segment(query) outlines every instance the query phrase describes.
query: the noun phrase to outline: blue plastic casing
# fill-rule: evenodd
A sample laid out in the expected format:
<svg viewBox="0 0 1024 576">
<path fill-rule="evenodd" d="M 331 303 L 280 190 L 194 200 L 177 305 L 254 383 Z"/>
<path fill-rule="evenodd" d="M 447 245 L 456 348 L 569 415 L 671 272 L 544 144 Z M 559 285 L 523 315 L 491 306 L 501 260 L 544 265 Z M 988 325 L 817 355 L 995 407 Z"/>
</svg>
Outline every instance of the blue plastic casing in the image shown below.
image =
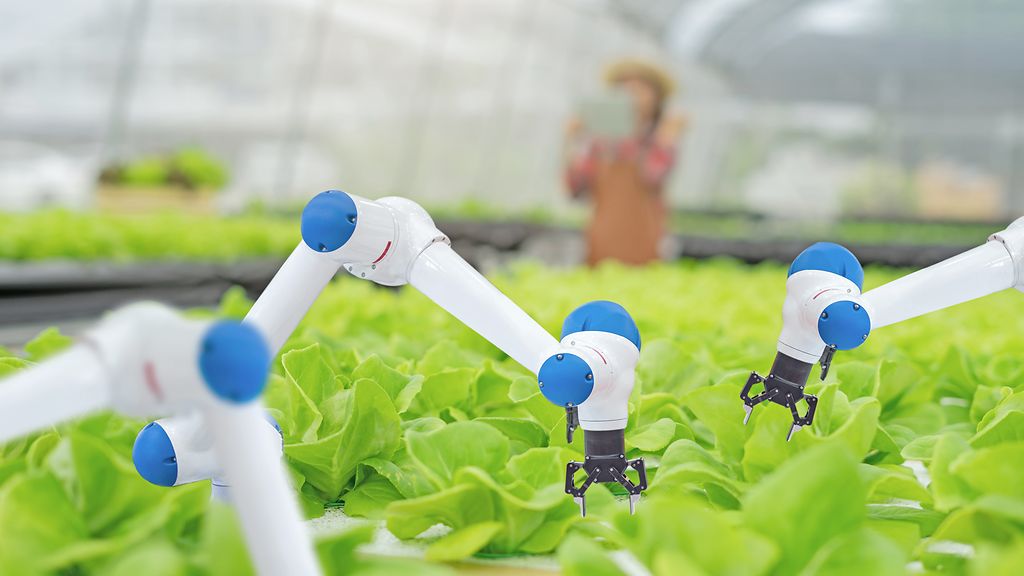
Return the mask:
<svg viewBox="0 0 1024 576">
<path fill-rule="evenodd" d="M 203 338 L 198 360 L 200 371 L 208 386 L 214 394 L 224 400 L 236 403 L 248 402 L 259 396 L 265 385 L 271 361 L 271 355 L 263 338 L 257 330 L 247 325 L 229 321 L 223 321 L 212 325 Z"/>
<path fill-rule="evenodd" d="M 843 246 L 828 242 L 818 242 L 807 248 L 796 257 L 789 268 L 788 276 L 804 270 L 820 270 L 830 272 L 842 276 L 857 285 L 858 289 L 863 289 L 864 270 L 855 255 Z"/>
<path fill-rule="evenodd" d="M 578 356 L 570 353 L 561 353 L 549 357 L 542 365 L 538 373 L 538 380 L 542 394 L 551 402 L 560 406 L 577 406 L 586 400 L 593 391 L 594 381 L 593 373 L 588 363 Z"/>
<path fill-rule="evenodd" d="M 846 300 L 831 303 L 822 313 L 818 321 L 818 331 L 821 338 L 827 345 L 833 345 L 839 350 L 847 350 L 855 348 L 862 344 L 867 338 L 871 329 L 870 317 L 863 307 L 855 302 Z"/>
<path fill-rule="evenodd" d="M 178 469 L 175 450 L 164 428 L 155 422 L 151 422 L 139 432 L 132 449 L 132 459 L 138 473 L 147 481 L 158 486 L 170 487 L 175 484 L 178 473 Z"/>
<path fill-rule="evenodd" d="M 158 422 L 151 422 L 140 431 L 133 446 L 132 459 L 136 469 L 143 478 L 151 483 L 159 486 L 170 487 L 175 485 L 178 473 L 175 448 L 164 428 Z M 264 413 L 265 418 L 279 434 L 283 433 L 275 418 L 268 413 Z M 281 440 L 283 450 L 283 434 Z"/>
<path fill-rule="evenodd" d="M 608 301 L 592 301 L 579 307 L 569 314 L 564 321 L 561 336 L 563 338 L 570 334 L 583 331 L 598 331 L 611 333 L 619 335 L 632 342 L 639 350 L 641 346 L 641 340 L 638 328 L 629 313 L 619 304 Z"/>
<path fill-rule="evenodd" d="M 301 233 L 304 243 L 313 250 L 319 252 L 331 252 L 343 246 L 351 237 L 356 227 L 358 218 L 357 209 L 354 201 L 346 192 L 331 190 L 320 193 L 308 202 L 301 215 Z"/>
</svg>

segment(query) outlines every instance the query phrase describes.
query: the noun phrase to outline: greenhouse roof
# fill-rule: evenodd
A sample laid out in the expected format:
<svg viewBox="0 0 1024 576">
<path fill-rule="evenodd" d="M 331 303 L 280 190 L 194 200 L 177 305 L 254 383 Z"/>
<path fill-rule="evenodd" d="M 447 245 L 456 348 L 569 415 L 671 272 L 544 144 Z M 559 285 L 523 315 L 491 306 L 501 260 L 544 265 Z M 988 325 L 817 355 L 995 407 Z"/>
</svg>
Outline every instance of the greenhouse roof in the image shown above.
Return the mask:
<svg viewBox="0 0 1024 576">
<path fill-rule="evenodd" d="M 972 3 L 953 0 L 695 0 L 636 2 L 609 0 L 608 6 L 632 24 L 660 37 L 678 56 L 708 64 L 722 73 L 738 93 L 759 99 L 854 102 L 892 108 L 953 109 L 969 114 L 1019 109 L 1024 91 L 1024 42 L 1024 4 L 1007 0 L 980 0 Z"/>
</svg>

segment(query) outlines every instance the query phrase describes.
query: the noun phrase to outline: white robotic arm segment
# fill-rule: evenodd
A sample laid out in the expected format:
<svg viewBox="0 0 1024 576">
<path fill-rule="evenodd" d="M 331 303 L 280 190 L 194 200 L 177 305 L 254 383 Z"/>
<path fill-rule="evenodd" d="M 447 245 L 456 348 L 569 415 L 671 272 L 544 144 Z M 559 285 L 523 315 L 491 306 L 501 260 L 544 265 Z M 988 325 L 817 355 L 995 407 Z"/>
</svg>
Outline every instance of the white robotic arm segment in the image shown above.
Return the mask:
<svg viewBox="0 0 1024 576">
<path fill-rule="evenodd" d="M 990 236 L 989 241 L 997 241 L 1003 244 L 1009 254 L 1014 266 L 1015 272 L 1014 288 L 1024 292 L 1024 217 L 1020 217 L 1015 220 L 1005 229 Z"/>
<path fill-rule="evenodd" d="M 1008 228 L 992 235 L 985 244 L 860 295 L 863 272 L 855 257 L 843 247 L 828 243 L 817 243 L 799 255 L 790 268 L 786 300 L 783 307 L 783 327 L 778 344 L 778 354 L 766 379 L 753 372 L 740 393 L 748 420 L 754 405 L 768 401 L 788 407 L 794 417 L 790 433 L 813 422 L 817 398 L 803 392 L 814 360 L 821 354 L 822 378 L 827 374 L 833 351 L 854 348 L 866 339 L 871 330 L 879 328 L 1013 287 L 1024 288 L 1024 217 L 1012 223 Z M 802 417 L 797 411 L 796 402 L 806 398 L 808 409 Z M 752 386 L 764 384 L 764 391 L 751 397 Z"/>
<path fill-rule="evenodd" d="M 552 355 L 545 360 L 538 372 L 539 385 L 542 393 L 551 402 L 568 410 L 569 416 L 567 422 L 570 441 L 574 422 L 585 430 L 621 430 L 626 427 L 628 416 L 628 399 L 633 389 L 636 365 L 639 359 L 640 347 L 639 331 L 629 314 L 620 305 L 606 301 L 595 301 L 583 305 L 572 312 L 564 322 L 561 341 Z"/>
<path fill-rule="evenodd" d="M 221 476 L 213 448 L 213 440 L 206 427 L 201 425 L 202 417 L 197 411 L 172 418 L 159 419 L 146 425 L 139 433 L 133 446 L 132 458 L 137 470 L 143 478 L 151 483 L 162 486 L 173 486 Z M 174 446 L 186 448 L 179 451 Z"/>
<path fill-rule="evenodd" d="M 96 350 L 84 344 L 76 344 L 69 349 L 56 355 L 45 362 L 0 381 L 0 441 L 11 439 L 112 405 L 109 373 Z"/>
<path fill-rule="evenodd" d="M 321 571 L 308 530 L 290 484 L 285 465 L 280 458 L 280 446 L 268 441 L 252 441 L 267 429 L 263 409 L 258 402 L 231 404 L 220 402 L 202 407 L 202 413 L 214 439 L 215 453 L 231 490 L 230 498 L 238 515 L 254 565 L 262 576 L 292 575 L 305 576 L 318 576 Z"/>
<path fill-rule="evenodd" d="M 622 430 L 628 424 L 628 401 L 634 386 L 636 365 L 639 359 L 639 349 L 629 340 L 619 335 L 601 331 L 585 331 L 568 335 L 562 341 L 562 351 L 574 353 L 585 360 L 592 369 L 594 376 L 593 392 L 578 406 L 580 427 L 585 431 Z"/>
<path fill-rule="evenodd" d="M 262 332 L 270 349 L 276 353 L 284 344 L 326 286 L 339 270 L 340 264 L 310 249 L 305 242 L 300 242 L 254 304 L 245 318 L 245 322 L 254 326 Z"/>
<path fill-rule="evenodd" d="M 385 205 L 339 191 L 333 190 L 321 193 L 312 199 L 303 210 L 301 221 L 302 240 L 287 259 L 245 318 L 245 322 L 255 325 L 264 335 L 271 350 L 276 353 L 291 334 L 325 287 L 341 267 L 358 276 L 367 277 L 363 269 L 373 273 L 383 261 L 395 255 L 399 233 L 394 213 Z"/>
<path fill-rule="evenodd" d="M 4 440 L 104 408 L 111 408 L 130 416 L 144 416 L 168 412 L 194 405 L 198 401 L 211 401 L 210 391 L 204 384 L 196 358 L 203 336 L 210 327 L 209 323 L 184 319 L 168 308 L 154 303 L 138 303 L 113 311 L 68 350 L 40 364 L 5 379 L 0 386 L 0 440 Z"/>
<path fill-rule="evenodd" d="M 301 232 L 303 241 L 312 251 L 325 254 L 339 265 L 352 263 L 360 265 L 380 262 L 389 255 L 398 238 L 398 225 L 391 210 L 379 201 L 373 201 L 337 190 L 329 190 L 316 195 L 304 208 L 301 219 Z"/>
<path fill-rule="evenodd" d="M 987 243 L 921 270 L 912 273 L 865 293 L 864 300 L 872 307 L 874 327 L 882 327 L 975 299 L 1013 287 L 1021 287 L 1024 274 L 1024 231 L 1019 220 L 1007 229 L 991 236 Z"/>
<path fill-rule="evenodd" d="M 375 219 L 385 220 L 383 209 L 394 224 L 394 241 L 372 260 L 345 261 L 343 267 L 352 274 L 383 285 L 395 286 L 409 284 L 528 369 L 535 373 L 557 344 L 548 333 L 452 249 L 448 237 L 436 227 L 428 213 L 418 204 L 408 199 L 397 197 L 386 197 L 373 202 L 354 197 L 360 210 L 372 204 L 378 207 Z M 356 231 L 366 221 L 361 215 Z"/>
<path fill-rule="evenodd" d="M 303 212 L 301 223 L 303 243 L 355 276 L 388 286 L 398 286 L 408 283 L 412 264 L 424 249 L 437 242 L 448 243 L 448 239 L 435 225 L 427 212 L 413 201 L 398 197 L 387 197 L 374 201 L 340 191 L 334 190 L 321 193 L 309 202 Z"/>
<path fill-rule="evenodd" d="M 409 199 L 398 197 L 385 197 L 374 202 L 379 208 L 387 211 L 395 225 L 395 241 L 373 260 L 346 262 L 345 267 L 352 275 L 370 280 L 381 285 L 398 286 L 410 283 L 412 271 L 415 263 L 423 252 L 435 244 L 450 244 L 448 237 L 436 227 L 431 217 L 421 206 Z"/>
<path fill-rule="evenodd" d="M 141 303 L 114 311 L 86 336 L 86 344 L 80 344 L 61 355 L 0 382 L 0 405 L 5 415 L 35 412 L 40 415 L 3 430 L 2 441 L 106 406 L 134 416 L 174 412 L 199 413 L 211 432 L 215 453 L 227 479 L 234 482 L 237 507 L 257 570 L 262 574 L 320 574 L 319 567 L 277 450 L 268 442 L 251 441 L 265 432 L 266 424 L 257 398 L 264 388 L 271 358 L 260 332 L 238 323 L 190 320 L 159 304 Z M 73 411 L 67 398 L 85 400 Z M 46 410 L 48 402 L 61 405 L 59 410 Z M 40 383 L 33 393 L 27 386 Z"/>
<path fill-rule="evenodd" d="M 534 320 L 457 254 L 445 243 L 433 243 L 413 261 L 409 276 L 410 284 L 463 323 L 496 346 L 517 362 L 532 372 L 537 373 L 545 359 L 553 353 L 558 345 L 557 341 Z"/>
<path fill-rule="evenodd" d="M 628 422 L 628 400 L 633 390 L 635 369 L 639 357 L 641 342 L 638 328 L 626 310 L 613 302 L 595 300 L 572 311 L 563 324 L 561 343 L 556 353 L 545 361 L 538 372 L 539 387 L 548 400 L 566 409 L 567 442 L 572 442 L 574 429 L 578 426 L 584 429 L 585 462 L 568 462 L 566 471 L 565 490 L 579 504 L 582 515 L 586 515 L 585 493 L 593 483 L 618 483 L 628 491 L 631 514 L 647 484 L 643 458 L 626 460 L 625 429 Z M 635 483 L 626 476 L 627 469 L 635 469 L 638 479 Z M 577 486 L 575 474 L 583 470 L 587 479 Z"/>
<path fill-rule="evenodd" d="M 746 414 L 744 422 L 748 421 L 755 406 L 763 402 L 775 403 L 790 409 L 793 420 L 788 439 L 797 430 L 812 423 L 818 398 L 804 392 L 813 364 L 820 361 L 822 379 L 826 377 L 834 351 L 856 348 L 865 341 L 873 326 L 872 310 L 862 297 L 863 269 L 855 256 L 842 246 L 821 242 L 808 247 L 793 262 L 788 273 L 786 298 L 783 305 L 783 325 L 777 345 L 777 354 L 767 377 L 752 372 L 740 393 Z M 798 412 L 798 402 L 805 400 L 807 407 L 803 415 Z M 754 386 L 763 385 L 763 391 L 752 395 Z"/>
<path fill-rule="evenodd" d="M 440 306 L 534 373 L 557 345 L 556 341 L 535 322 L 451 249 L 448 238 L 437 228 L 427 212 L 414 201 L 397 197 L 388 197 L 373 201 L 339 191 L 327 191 L 316 196 L 307 205 L 302 214 L 302 242 L 245 319 L 263 329 L 274 351 L 282 345 L 332 275 L 332 268 L 342 267 L 354 276 L 389 286 L 411 284 Z"/>
<path fill-rule="evenodd" d="M 796 272 L 787 279 L 787 295 L 783 305 L 783 325 L 778 342 L 777 351 L 803 362 L 813 364 L 820 359 L 828 346 L 833 345 L 840 349 L 846 349 L 861 342 L 848 342 L 848 338 L 840 338 L 830 326 L 826 327 L 827 322 L 836 320 L 825 310 L 844 308 L 843 302 L 850 302 L 849 307 L 858 306 L 858 311 L 864 307 L 859 286 L 847 278 L 832 272 L 808 269 Z M 869 309 L 862 312 L 863 319 L 850 318 L 859 324 L 865 320 L 871 328 Z M 863 341 L 867 336 L 867 331 L 853 335 Z"/>
<path fill-rule="evenodd" d="M 228 485 L 215 453 L 213 438 L 208 427 L 203 425 L 203 419 L 198 411 L 152 421 L 140 431 L 133 446 L 132 458 L 137 470 L 143 478 L 156 485 L 170 487 L 212 478 L 214 488 L 212 496 L 216 499 L 226 499 Z M 260 429 L 259 437 L 250 441 L 265 441 L 276 450 L 279 459 L 283 451 L 283 442 L 280 430 L 275 421 L 268 415 Z"/>
</svg>

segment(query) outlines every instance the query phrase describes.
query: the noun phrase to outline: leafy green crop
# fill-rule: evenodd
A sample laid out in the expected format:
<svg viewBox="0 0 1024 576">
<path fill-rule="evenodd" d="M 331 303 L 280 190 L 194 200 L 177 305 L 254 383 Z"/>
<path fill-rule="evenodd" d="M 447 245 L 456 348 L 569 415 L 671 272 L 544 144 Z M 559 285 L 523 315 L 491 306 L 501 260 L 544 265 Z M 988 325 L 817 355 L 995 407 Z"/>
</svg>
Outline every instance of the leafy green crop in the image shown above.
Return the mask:
<svg viewBox="0 0 1024 576">
<path fill-rule="evenodd" d="M 1012 291 L 879 330 L 860 349 L 838 354 L 829 378 L 810 387 L 821 398 L 816 423 L 785 442 L 790 416 L 775 405 L 756 411 L 746 427 L 738 392 L 750 369 L 766 370 L 778 336 L 785 270 L 777 265 L 746 266 L 723 261 L 658 266 L 642 270 L 606 266 L 596 270 L 554 271 L 522 265 L 493 280 L 553 334 L 568 311 L 588 299 L 616 299 L 633 313 L 645 338 L 627 433 L 629 455 L 646 457 L 653 479 L 635 517 L 603 484 L 590 489 L 586 521 L 561 489 L 565 460 L 580 458 L 581 440 L 565 445 L 564 412 L 539 396 L 534 377 L 413 290 L 386 291 L 364 282 L 343 279 L 328 288 L 286 346 L 270 380 L 266 401 L 285 433 L 285 453 L 308 515 L 333 507 L 380 524 L 400 538 L 421 540 L 429 561 L 525 554 L 556 554 L 566 574 L 623 574 L 614 558 L 629 554 L 655 574 L 1018 574 L 1024 571 L 1024 464 L 1023 301 Z M 237 573 L 245 553 L 229 513 L 208 505 L 205 484 L 161 491 L 134 477 L 126 457 L 138 423 L 103 414 L 8 445 L 0 462 L 0 572 L 55 567 L 72 574 L 164 570 L 168 573 Z M 356 555 L 353 549 L 372 535 L 362 527 L 320 544 L 352 570 L 385 570 L 379 563 L 400 562 L 406 574 L 437 569 L 439 565 Z M 0 369 L 14 370 L 61 345 L 52 333 L 27 348 L 30 358 L 4 358 Z M 221 314 L 243 316 L 248 303 L 234 291 L 223 302 Z M 892 270 L 868 270 L 869 285 L 896 278 Z"/>
<path fill-rule="evenodd" d="M 266 214 L 255 209 L 241 216 L 225 217 L 169 212 L 165 213 L 123 215 L 45 210 L 28 214 L 0 214 L 0 260 L 28 261 L 54 259 L 133 261 L 146 260 L 178 260 L 227 261 L 247 257 L 286 257 L 299 241 L 296 210 Z M 971 246 L 981 242 L 997 228 L 987 224 L 902 223 L 857 221 L 818 224 L 755 220 L 745 216 L 724 216 L 683 212 L 673 215 L 673 228 L 679 234 L 717 238 L 800 240 L 814 241 L 820 239 L 868 244 L 934 244 Z M 516 221 L 553 224 L 578 228 L 585 219 L 585 214 L 573 211 L 562 217 L 540 211 L 496 211 L 473 201 L 452 207 L 430 207 L 435 219 L 463 219 L 483 221 Z M 195 171 L 204 169 L 198 162 Z"/>
<path fill-rule="evenodd" d="M 178 150 L 168 155 L 144 157 L 124 165 L 108 167 L 103 173 L 103 180 L 113 183 L 139 187 L 177 185 L 192 190 L 206 188 L 219 188 L 225 185 L 228 179 L 227 169 L 221 161 L 202 149 L 193 147 Z"/>
<path fill-rule="evenodd" d="M 867 245 L 926 245 L 930 244 L 971 246 L 984 242 L 987 236 L 1006 224 L 962 222 L 894 221 L 863 219 L 841 219 L 837 221 L 790 220 L 766 218 L 748 214 L 710 214 L 699 212 L 679 211 L 672 214 L 672 229 L 679 234 L 704 237 L 755 240 L 805 240 L 808 244 L 819 240 Z"/>
<path fill-rule="evenodd" d="M 217 261 L 235 260 L 241 257 L 286 257 L 299 241 L 300 236 L 294 219 L 259 216 L 241 216 L 229 218 L 171 213 L 140 215 L 124 215 L 77 213 L 59 210 L 47 210 L 26 214 L 0 214 L 0 260 L 28 261 L 50 259 L 71 259 L 83 261 L 192 260 Z"/>
</svg>

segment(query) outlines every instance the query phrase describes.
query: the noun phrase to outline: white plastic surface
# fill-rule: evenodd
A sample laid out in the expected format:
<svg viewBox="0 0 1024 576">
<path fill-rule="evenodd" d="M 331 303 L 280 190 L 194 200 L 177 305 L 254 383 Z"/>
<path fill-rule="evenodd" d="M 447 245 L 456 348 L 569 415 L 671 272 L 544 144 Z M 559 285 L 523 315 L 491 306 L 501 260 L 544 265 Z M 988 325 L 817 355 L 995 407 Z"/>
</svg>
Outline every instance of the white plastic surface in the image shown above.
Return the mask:
<svg viewBox="0 0 1024 576">
<path fill-rule="evenodd" d="M 0 443 L 105 407 L 109 406 L 111 390 L 106 372 L 96 352 L 85 345 L 78 344 L 38 365 L 20 372 L 0 381 Z"/>
<path fill-rule="evenodd" d="M 1024 217 L 1020 217 L 1015 220 L 1005 229 L 991 235 L 988 240 L 1002 243 L 1010 255 L 1014 263 L 1016 274 L 1014 288 L 1020 291 L 1024 291 Z"/>
<path fill-rule="evenodd" d="M 783 305 L 783 327 L 780 334 L 777 346 L 778 351 L 805 363 L 815 363 L 821 358 L 826 345 L 819 335 L 818 328 L 818 319 L 824 309 L 834 302 L 848 300 L 863 303 L 859 288 L 851 281 L 840 275 L 820 270 L 804 270 L 792 274 L 786 281 L 786 298 Z M 875 324 L 872 317 L 872 329 Z"/>
<path fill-rule="evenodd" d="M 231 487 L 226 484 L 225 481 L 217 479 L 213 479 L 211 485 L 211 500 L 221 502 L 227 504 L 232 504 L 231 491 Z"/>
<path fill-rule="evenodd" d="M 79 344 L 29 370 L 0 381 L 0 440 L 6 440 L 107 406 L 132 416 L 192 412 L 198 409 L 211 435 L 217 459 L 232 485 L 232 493 L 257 571 L 263 575 L 317 575 L 320 570 L 280 457 L 280 447 L 254 438 L 266 438 L 268 426 L 259 401 L 240 406 L 226 404 L 212 394 L 198 370 L 199 345 L 211 323 L 185 318 L 171 309 L 155 303 L 139 303 L 114 311 L 85 336 L 86 344 Z"/>
<path fill-rule="evenodd" d="M 353 263 L 368 264 L 381 261 L 389 255 L 397 242 L 397 225 L 391 211 L 379 202 L 349 194 L 356 206 L 357 218 L 356 227 L 348 241 L 341 247 L 331 252 L 325 253 L 338 263 Z"/>
<path fill-rule="evenodd" d="M 159 419 L 154 422 L 164 430 L 173 448 L 177 467 L 177 474 L 175 485 L 180 485 L 218 476 L 218 465 L 214 454 L 213 443 L 207 427 L 202 424 L 203 420 L 199 412 L 190 412 L 185 414 Z"/>
<path fill-rule="evenodd" d="M 466 262 L 446 244 L 438 242 L 425 249 L 412 265 L 409 276 L 409 283 L 451 314 L 533 373 L 537 373 L 541 365 L 558 347 L 558 342 L 535 321 Z"/>
<path fill-rule="evenodd" d="M 202 480 L 212 479 L 215 486 L 214 497 L 224 497 L 229 487 L 216 457 L 212 437 L 208 426 L 205 426 L 202 416 L 197 411 L 160 419 L 155 422 L 165 430 L 173 448 L 177 465 L 177 477 L 175 485 L 180 485 Z M 254 435 L 249 441 L 267 442 L 280 458 L 282 451 L 281 435 L 265 417 L 258 434 Z"/>
<path fill-rule="evenodd" d="M 264 336 L 270 351 L 276 354 L 326 286 L 339 270 L 339 263 L 326 255 L 314 252 L 302 241 L 296 247 L 255 303 L 245 318 L 245 322 L 258 328 Z"/>
<path fill-rule="evenodd" d="M 201 376 L 197 359 L 201 340 L 211 325 L 211 321 L 186 318 L 172 308 L 152 302 L 142 302 L 123 307 L 108 314 L 96 327 L 85 334 L 82 338 L 98 351 L 101 361 L 106 368 L 111 386 L 110 404 L 113 409 L 130 416 L 145 417 L 195 409 L 197 400 L 208 397 L 209 390 Z"/>
<path fill-rule="evenodd" d="M 224 470 L 225 478 L 231 486 L 231 498 L 240 519 L 250 553 L 259 574 L 266 576 L 300 576 L 317 575 L 321 572 L 312 543 L 279 454 L 268 442 L 252 441 L 260 436 L 266 424 L 260 402 L 254 402 L 240 406 L 215 401 L 206 405 L 203 410 L 206 421 L 212 432 L 217 457 Z"/>
<path fill-rule="evenodd" d="M 398 197 L 385 197 L 376 201 L 379 210 L 383 210 L 389 215 L 394 226 L 394 242 L 384 255 L 374 260 L 346 260 L 345 269 L 354 276 L 388 286 L 399 286 L 407 283 L 411 266 L 418 256 L 431 245 L 437 242 L 448 243 L 448 238 L 435 225 L 428 213 L 417 203 L 409 199 Z"/>
<path fill-rule="evenodd" d="M 902 321 L 994 293 L 1015 286 L 1016 272 L 1010 254 L 1001 242 L 991 241 L 983 245 L 864 293 L 863 299 L 868 304 L 873 329 Z"/>
<path fill-rule="evenodd" d="M 594 374 L 594 388 L 590 396 L 578 406 L 580 427 L 585 430 L 599 431 L 624 429 L 628 422 L 628 401 L 634 386 L 636 365 L 639 359 L 639 351 L 631 341 L 619 335 L 601 331 L 582 331 L 567 335 L 562 341 L 558 351 L 575 354 L 589 364 Z"/>
<path fill-rule="evenodd" d="M 110 408 L 127 415 L 139 417 L 190 409 L 210 394 L 199 373 L 197 358 L 200 339 L 209 326 L 210 322 L 187 319 L 168 307 L 149 301 L 123 307 L 107 315 L 98 325 L 83 336 L 82 342 L 36 366 L 0 381 L 0 433 L 22 434 L 104 408 Z"/>
</svg>

